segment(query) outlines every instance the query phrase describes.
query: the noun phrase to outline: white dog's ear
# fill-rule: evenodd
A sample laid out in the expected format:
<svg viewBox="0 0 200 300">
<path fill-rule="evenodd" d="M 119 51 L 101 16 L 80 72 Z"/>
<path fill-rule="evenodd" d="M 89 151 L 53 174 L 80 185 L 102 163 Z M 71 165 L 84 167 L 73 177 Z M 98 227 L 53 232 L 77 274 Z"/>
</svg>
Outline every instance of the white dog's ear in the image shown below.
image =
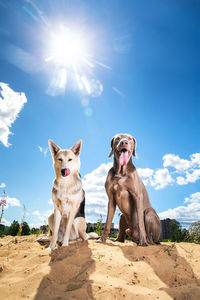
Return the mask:
<svg viewBox="0 0 200 300">
<path fill-rule="evenodd" d="M 49 140 L 48 142 L 50 151 L 53 157 L 56 155 L 61 148 L 55 144 L 52 140 Z"/>
<path fill-rule="evenodd" d="M 136 140 L 132 135 L 133 142 L 134 140 L 134 145 L 132 155 L 136 157 L 137 159 L 136 148 Z"/>
<path fill-rule="evenodd" d="M 111 150 L 108 156 L 109 157 L 111 157 L 112 156 L 114 151 L 113 150 L 113 146 L 114 138 L 116 137 L 113 137 L 111 141 Z"/>
<path fill-rule="evenodd" d="M 79 140 L 71 149 L 74 153 L 74 154 L 78 156 L 79 155 L 80 155 L 82 143 L 82 140 Z"/>
</svg>

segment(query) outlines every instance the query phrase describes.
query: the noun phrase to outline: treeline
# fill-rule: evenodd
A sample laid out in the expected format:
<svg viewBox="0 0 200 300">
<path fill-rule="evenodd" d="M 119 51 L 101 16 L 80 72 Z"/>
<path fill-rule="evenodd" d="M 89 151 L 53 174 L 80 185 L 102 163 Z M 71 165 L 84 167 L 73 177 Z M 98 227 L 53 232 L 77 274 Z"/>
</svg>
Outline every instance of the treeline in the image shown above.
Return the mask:
<svg viewBox="0 0 200 300">
<path fill-rule="evenodd" d="M 170 223 L 169 228 L 169 235 L 170 235 L 169 239 L 165 240 L 161 240 L 161 241 L 182 242 L 192 242 L 200 244 L 200 221 L 195 222 L 190 225 L 188 229 L 182 228 L 180 223 L 176 220 L 172 220 Z M 27 222 L 23 222 L 23 224 L 19 224 L 19 222 L 14 220 L 11 225 L 12 226 L 4 226 L 0 225 L 0 237 L 4 236 L 5 235 L 10 235 L 14 236 L 21 235 L 40 234 L 47 233 L 49 229 L 48 225 L 44 225 L 39 228 L 32 228 L 31 230 Z M 97 232 L 97 228 L 96 231 L 100 236 L 102 233 L 102 229 Z M 91 229 L 91 228 L 87 228 L 87 232 L 93 231 Z M 97 225 L 98 229 L 100 228 Z"/>
<path fill-rule="evenodd" d="M 200 243 L 200 221 L 194 222 L 190 225 L 188 229 L 182 228 L 180 223 L 178 221 L 174 220 L 173 219 L 170 223 L 169 228 L 170 241 L 175 242 L 189 242 Z"/>
<path fill-rule="evenodd" d="M 44 233 L 44 230 L 42 230 L 38 228 L 32 228 L 31 230 L 27 222 L 23 222 L 23 224 L 19 224 L 19 222 L 15 220 L 14 220 L 11 225 L 12 226 L 4 226 L 4 228 L 3 229 L 1 224 L 0 235 L 1 236 L 7 235 L 18 236 L 16 235 L 21 236 L 21 235 L 23 236 L 33 234 L 37 234 Z"/>
</svg>

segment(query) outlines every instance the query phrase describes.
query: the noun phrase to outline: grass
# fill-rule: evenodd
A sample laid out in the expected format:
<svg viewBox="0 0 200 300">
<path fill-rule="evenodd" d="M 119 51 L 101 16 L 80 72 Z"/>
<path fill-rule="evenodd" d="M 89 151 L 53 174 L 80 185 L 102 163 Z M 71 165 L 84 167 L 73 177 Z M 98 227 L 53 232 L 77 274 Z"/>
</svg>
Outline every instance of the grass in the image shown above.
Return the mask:
<svg viewBox="0 0 200 300">
<path fill-rule="evenodd" d="M 92 257 L 97 259 L 100 260 L 105 257 L 105 255 L 100 253 L 95 253 L 97 254 L 92 254 Z"/>
</svg>

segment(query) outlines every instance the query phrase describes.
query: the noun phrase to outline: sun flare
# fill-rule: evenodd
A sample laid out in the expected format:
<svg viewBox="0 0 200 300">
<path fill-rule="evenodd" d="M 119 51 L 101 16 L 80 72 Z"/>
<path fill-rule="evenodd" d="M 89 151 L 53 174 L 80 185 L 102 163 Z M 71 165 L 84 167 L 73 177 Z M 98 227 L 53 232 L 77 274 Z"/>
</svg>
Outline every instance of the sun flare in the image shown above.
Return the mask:
<svg viewBox="0 0 200 300">
<path fill-rule="evenodd" d="M 51 67 L 52 79 L 47 91 L 47 93 L 53 95 L 53 96 L 64 93 L 66 87 L 79 90 L 83 95 L 88 95 L 94 97 L 99 97 L 103 90 L 103 86 L 100 81 L 94 78 L 94 72 L 95 66 L 106 67 L 106 66 L 95 60 L 92 54 L 89 41 L 89 34 L 80 30 L 79 31 L 71 29 L 62 25 L 60 25 L 55 31 L 50 33 L 46 47 L 47 49 L 45 61 Z"/>
<path fill-rule="evenodd" d="M 87 44 L 85 39 L 81 36 L 81 34 L 64 27 L 65 26 L 60 26 L 60 30 L 57 32 L 52 33 L 49 48 L 49 55 L 46 59 L 46 61 L 53 61 L 57 66 L 64 67 L 72 67 L 75 69 L 80 67 L 81 65 L 86 63 L 88 54 L 88 50 L 86 44 Z"/>
</svg>

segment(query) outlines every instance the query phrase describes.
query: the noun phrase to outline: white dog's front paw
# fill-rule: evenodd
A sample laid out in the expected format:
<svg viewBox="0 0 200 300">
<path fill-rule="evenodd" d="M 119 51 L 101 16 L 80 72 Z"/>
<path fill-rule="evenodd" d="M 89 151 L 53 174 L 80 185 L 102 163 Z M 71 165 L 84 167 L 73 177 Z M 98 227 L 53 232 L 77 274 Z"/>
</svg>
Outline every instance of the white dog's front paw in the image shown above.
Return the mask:
<svg viewBox="0 0 200 300">
<path fill-rule="evenodd" d="M 50 249 L 52 248 L 48 247 L 44 249 L 46 250 L 44 251 L 50 252 L 52 250 Z"/>
<path fill-rule="evenodd" d="M 62 246 L 63 247 L 67 247 L 69 245 L 69 241 L 63 241 Z"/>
<path fill-rule="evenodd" d="M 50 244 L 48 248 L 45 249 L 50 250 L 55 250 L 56 249 L 56 245 L 52 244 Z"/>
</svg>

